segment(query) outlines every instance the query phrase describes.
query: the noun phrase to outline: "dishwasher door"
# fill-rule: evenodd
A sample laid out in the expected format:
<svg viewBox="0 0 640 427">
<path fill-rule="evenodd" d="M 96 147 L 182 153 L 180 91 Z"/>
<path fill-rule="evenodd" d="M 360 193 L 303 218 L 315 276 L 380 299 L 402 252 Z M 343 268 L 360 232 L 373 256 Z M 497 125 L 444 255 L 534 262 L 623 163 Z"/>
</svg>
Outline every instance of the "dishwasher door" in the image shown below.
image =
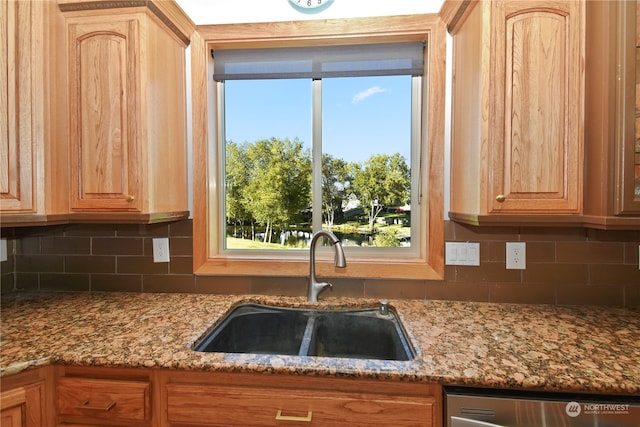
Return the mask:
<svg viewBox="0 0 640 427">
<path fill-rule="evenodd" d="M 537 393 L 451 388 L 445 388 L 446 427 L 640 427 L 640 398 L 630 397 L 623 397 Z"/>
</svg>

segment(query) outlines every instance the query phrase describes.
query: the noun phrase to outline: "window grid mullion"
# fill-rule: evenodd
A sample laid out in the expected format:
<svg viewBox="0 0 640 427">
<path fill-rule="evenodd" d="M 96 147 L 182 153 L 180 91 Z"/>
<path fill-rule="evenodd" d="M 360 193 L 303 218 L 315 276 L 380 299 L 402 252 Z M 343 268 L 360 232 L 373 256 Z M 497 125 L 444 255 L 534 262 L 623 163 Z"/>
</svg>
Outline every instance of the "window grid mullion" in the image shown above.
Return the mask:
<svg viewBox="0 0 640 427">
<path fill-rule="evenodd" d="M 312 229 L 314 232 L 322 228 L 322 133 L 322 82 L 319 78 L 312 80 L 312 180 Z"/>
</svg>

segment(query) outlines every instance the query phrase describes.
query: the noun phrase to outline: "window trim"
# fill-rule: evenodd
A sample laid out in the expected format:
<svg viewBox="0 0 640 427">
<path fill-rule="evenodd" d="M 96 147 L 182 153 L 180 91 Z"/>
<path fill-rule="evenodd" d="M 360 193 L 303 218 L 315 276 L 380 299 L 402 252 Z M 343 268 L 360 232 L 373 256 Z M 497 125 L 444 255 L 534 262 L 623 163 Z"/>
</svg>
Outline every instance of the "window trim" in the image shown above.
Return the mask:
<svg viewBox="0 0 640 427">
<path fill-rule="evenodd" d="M 428 196 L 420 211 L 421 230 L 425 230 L 418 243 L 420 250 L 416 257 L 381 262 L 379 258 L 361 258 L 349 260 L 346 269 L 334 269 L 331 253 L 319 254 L 317 269 L 319 275 L 333 277 L 419 279 L 440 280 L 444 279 L 444 243 L 443 190 L 444 156 L 445 25 L 435 13 L 422 15 L 344 19 L 333 20 L 199 26 L 192 37 L 191 50 L 192 94 L 206 93 L 208 97 L 192 96 L 193 144 L 193 173 L 194 209 L 193 216 L 194 274 L 199 275 L 287 276 L 307 276 L 309 268 L 307 253 L 293 254 L 284 259 L 281 254 L 259 256 L 223 254 L 216 239 L 209 239 L 210 229 L 216 230 L 220 220 L 218 205 L 220 187 L 215 171 L 210 171 L 211 165 L 218 165 L 217 132 L 208 125 L 217 121 L 215 87 L 212 77 L 213 63 L 210 53 L 212 49 L 231 48 L 296 47 L 326 44 L 332 45 L 413 41 L 426 41 L 423 89 L 421 162 L 423 166 L 421 187 Z"/>
</svg>

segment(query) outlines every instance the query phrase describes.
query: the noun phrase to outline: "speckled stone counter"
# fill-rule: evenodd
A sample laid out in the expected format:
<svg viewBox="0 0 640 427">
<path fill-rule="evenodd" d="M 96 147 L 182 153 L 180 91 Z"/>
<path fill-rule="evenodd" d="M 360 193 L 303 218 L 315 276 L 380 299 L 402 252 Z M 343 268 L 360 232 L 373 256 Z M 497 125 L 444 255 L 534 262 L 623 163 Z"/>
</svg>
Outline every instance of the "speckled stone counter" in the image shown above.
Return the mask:
<svg viewBox="0 0 640 427">
<path fill-rule="evenodd" d="M 245 301 L 284 306 L 308 306 L 304 298 L 189 294 L 61 293 L 57 294 L 26 294 L 3 296 L 1 309 L 0 362 L 1 375 L 10 375 L 35 366 L 50 364 L 119 367 L 134 367 L 233 372 L 279 372 L 310 375 L 331 375 L 380 378 L 475 386 L 603 393 L 640 394 L 640 310 L 594 307 L 569 307 L 412 300 L 395 300 L 390 302 L 400 316 L 418 354 L 415 360 L 405 362 L 313 357 L 252 355 L 193 352 L 190 346 L 236 305 Z M 345 308 L 378 306 L 376 300 L 324 298 L 315 308 Z"/>
</svg>

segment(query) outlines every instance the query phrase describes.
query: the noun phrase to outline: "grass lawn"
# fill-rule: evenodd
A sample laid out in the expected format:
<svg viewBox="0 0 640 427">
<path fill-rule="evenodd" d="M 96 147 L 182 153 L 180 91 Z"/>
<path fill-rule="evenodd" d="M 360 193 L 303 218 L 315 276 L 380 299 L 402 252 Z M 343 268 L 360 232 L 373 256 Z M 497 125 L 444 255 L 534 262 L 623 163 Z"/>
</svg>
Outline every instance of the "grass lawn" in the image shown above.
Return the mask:
<svg viewBox="0 0 640 427">
<path fill-rule="evenodd" d="M 239 238 L 227 237 L 227 249 L 259 249 L 257 250 L 265 249 L 296 249 L 289 246 L 285 246 L 280 244 L 272 243 L 264 243 L 258 240 L 242 239 Z"/>
</svg>

